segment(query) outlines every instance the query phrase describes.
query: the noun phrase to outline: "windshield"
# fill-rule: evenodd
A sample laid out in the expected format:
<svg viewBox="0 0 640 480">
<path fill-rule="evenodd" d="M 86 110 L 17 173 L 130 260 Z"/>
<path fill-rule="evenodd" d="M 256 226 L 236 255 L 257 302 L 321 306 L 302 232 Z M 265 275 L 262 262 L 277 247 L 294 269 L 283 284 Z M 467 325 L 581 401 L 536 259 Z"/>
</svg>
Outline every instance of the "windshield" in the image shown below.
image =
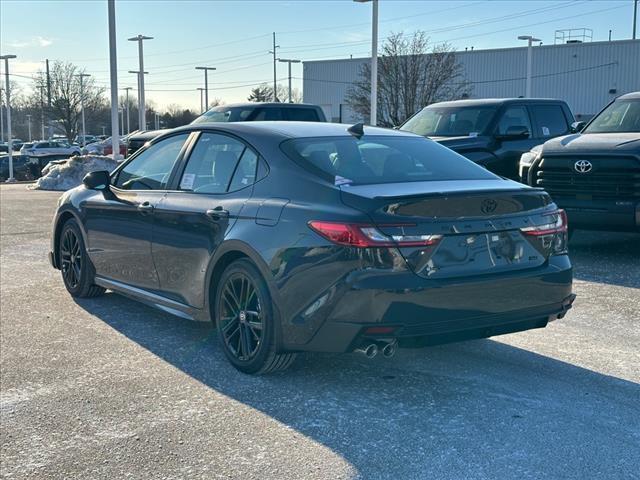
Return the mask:
<svg viewBox="0 0 640 480">
<path fill-rule="evenodd" d="M 640 100 L 632 100 L 628 101 L 617 101 L 611 104 L 594 119 L 582 133 L 613 133 L 640 132 Z"/>
<path fill-rule="evenodd" d="M 400 130 L 408 131 L 423 136 L 476 136 L 484 133 L 488 124 L 496 111 L 496 107 L 443 107 L 431 106 L 424 109 L 409 119 L 406 123 L 401 126 Z"/>
<path fill-rule="evenodd" d="M 338 137 L 304 138 L 285 141 L 280 147 L 292 160 L 337 185 L 350 184 L 371 184 L 420 181 L 463 180 L 497 179 L 495 175 L 438 143 L 422 138 L 417 138 L 390 136 L 367 136 L 360 139 L 342 136 Z"/>
<path fill-rule="evenodd" d="M 233 108 L 222 106 L 216 107 L 209 110 L 194 120 L 192 124 L 215 122 L 234 122 L 246 120 L 255 109 L 254 107 L 247 107 L 243 108 L 237 107 Z"/>
</svg>

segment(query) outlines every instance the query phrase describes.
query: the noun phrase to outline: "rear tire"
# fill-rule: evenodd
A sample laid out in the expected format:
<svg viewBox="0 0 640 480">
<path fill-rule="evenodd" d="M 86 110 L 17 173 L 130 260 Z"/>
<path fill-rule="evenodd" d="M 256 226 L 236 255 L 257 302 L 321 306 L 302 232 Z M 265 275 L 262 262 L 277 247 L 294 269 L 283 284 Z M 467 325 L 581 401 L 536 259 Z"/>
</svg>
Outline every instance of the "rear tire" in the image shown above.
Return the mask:
<svg viewBox="0 0 640 480">
<path fill-rule="evenodd" d="M 95 273 L 85 248 L 82 234 L 79 225 L 75 219 L 68 219 L 64 225 L 61 232 L 58 247 L 58 251 L 63 281 L 67 290 L 73 297 L 80 298 L 88 298 L 100 296 L 105 292 L 104 288 L 94 284 Z"/>
<path fill-rule="evenodd" d="M 289 367 L 296 357 L 296 353 L 278 353 L 278 326 L 271 297 L 266 283 L 257 269 L 248 259 L 240 259 L 230 264 L 224 271 L 217 286 L 215 298 L 215 316 L 222 348 L 227 358 L 236 369 L 247 374 L 263 374 L 283 370 Z"/>
</svg>

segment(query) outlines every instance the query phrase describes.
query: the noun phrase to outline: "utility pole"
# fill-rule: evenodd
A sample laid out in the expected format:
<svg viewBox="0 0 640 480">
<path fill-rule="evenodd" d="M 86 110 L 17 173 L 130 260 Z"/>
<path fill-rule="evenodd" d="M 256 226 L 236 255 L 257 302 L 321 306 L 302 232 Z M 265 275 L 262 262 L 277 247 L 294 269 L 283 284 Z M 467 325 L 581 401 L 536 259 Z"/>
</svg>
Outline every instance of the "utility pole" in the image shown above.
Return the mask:
<svg viewBox="0 0 640 480">
<path fill-rule="evenodd" d="M 4 142 L 4 121 L 2 95 L 2 88 L 0 88 L 0 142 Z"/>
<path fill-rule="evenodd" d="M 5 89 L 6 106 L 7 126 L 7 132 L 8 140 L 7 144 L 8 148 L 9 170 L 9 177 L 5 182 L 10 183 L 16 182 L 13 176 L 13 153 L 12 155 L 13 147 L 12 142 L 11 119 L 10 91 L 9 70 L 9 59 L 13 59 L 17 58 L 16 55 L 1 55 L 0 59 L 4 60 L 6 84 Z"/>
<path fill-rule="evenodd" d="M 46 70 L 47 92 L 47 105 L 50 112 L 51 110 L 51 82 L 49 65 L 49 61 L 50 60 L 46 59 Z M 48 126 L 48 139 L 51 140 L 53 133 L 53 123 L 50 118 Z"/>
<path fill-rule="evenodd" d="M 139 125 L 144 126 L 140 129 L 146 129 L 146 111 L 144 85 L 144 75 L 144 71 L 143 50 L 143 41 L 153 39 L 153 37 L 145 36 L 140 34 L 135 37 L 129 38 L 129 41 L 138 41 L 139 65 L 139 72 L 143 72 L 139 74 L 139 90 L 138 94 L 139 112 Z"/>
<path fill-rule="evenodd" d="M 277 62 L 276 51 L 280 46 L 276 44 L 276 34 L 277 33 L 273 32 L 273 50 L 269 51 L 273 56 L 273 101 L 278 103 L 279 99 L 277 97 L 277 71 L 276 66 Z"/>
<path fill-rule="evenodd" d="M 31 114 L 27 114 L 26 116 L 28 121 L 28 134 L 29 142 L 33 141 L 32 140 L 31 121 Z"/>
<path fill-rule="evenodd" d="M 370 111 L 370 123 L 373 127 L 377 125 L 377 65 L 378 33 L 378 0 L 353 0 L 356 2 L 361 3 L 372 2 L 372 40 L 371 63 L 371 82 Z"/>
<path fill-rule="evenodd" d="M 638 0 L 634 0 L 634 4 L 633 23 L 633 30 L 632 37 L 635 41 L 636 38 L 637 22 Z"/>
<path fill-rule="evenodd" d="M 115 0 L 108 0 L 108 14 L 109 36 L 110 79 L 111 107 L 111 126 L 112 156 L 114 160 L 119 158 L 120 154 L 120 146 L 118 118 L 118 90 L 117 67 L 116 17 L 115 16 Z M 140 52 L 142 52 L 142 40 L 140 40 Z M 142 67 L 140 70 L 143 71 Z"/>
<path fill-rule="evenodd" d="M 212 67 L 205 67 L 201 66 L 199 67 L 195 67 L 196 70 L 204 70 L 205 87 L 205 110 L 208 110 L 209 106 L 208 95 L 208 71 L 211 70 L 216 70 L 216 68 Z"/>
<path fill-rule="evenodd" d="M 45 86 L 41 85 L 39 86 L 40 92 L 41 114 L 41 140 L 44 140 L 45 138 L 44 107 L 44 87 Z"/>
<path fill-rule="evenodd" d="M 526 84 L 525 98 L 531 98 L 532 92 L 532 43 L 542 41 L 530 35 L 526 35 L 522 36 L 518 36 L 519 40 L 528 40 L 527 57 Z"/>
<path fill-rule="evenodd" d="M 81 73 L 75 76 L 79 76 L 80 86 L 80 95 L 81 111 L 82 133 L 82 145 L 83 149 L 86 145 L 86 134 L 85 123 L 84 100 L 84 86 L 83 79 L 92 75 L 89 74 Z"/>
<path fill-rule="evenodd" d="M 130 117 L 129 96 L 129 90 L 133 89 L 131 87 L 124 87 L 126 88 L 122 89 L 126 91 L 126 101 L 125 99 L 126 105 L 126 133 L 129 134 L 130 132 Z"/>
<path fill-rule="evenodd" d="M 294 63 L 300 63 L 301 61 L 302 60 L 292 59 L 278 59 L 278 61 L 284 63 L 288 63 L 288 102 L 292 104 L 292 81 L 291 64 Z"/>
<path fill-rule="evenodd" d="M 200 110 L 201 114 L 204 113 L 203 104 L 203 93 L 205 89 L 201 87 L 198 87 L 196 90 L 200 91 Z"/>
</svg>

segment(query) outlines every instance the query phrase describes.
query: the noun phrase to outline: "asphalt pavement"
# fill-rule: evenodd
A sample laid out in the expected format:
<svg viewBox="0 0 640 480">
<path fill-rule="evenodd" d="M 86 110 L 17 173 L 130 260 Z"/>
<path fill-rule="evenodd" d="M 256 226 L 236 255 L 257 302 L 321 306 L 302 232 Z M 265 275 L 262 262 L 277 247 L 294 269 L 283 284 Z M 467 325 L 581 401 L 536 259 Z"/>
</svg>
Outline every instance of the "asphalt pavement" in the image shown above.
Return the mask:
<svg viewBox="0 0 640 480">
<path fill-rule="evenodd" d="M 287 372 L 256 378 L 240 374 L 227 364 L 211 326 L 182 320 L 111 293 L 95 299 L 75 301 L 65 291 L 59 273 L 47 264 L 51 219 L 59 193 L 26 190 L 25 185 L 0 186 L 0 478 L 159 479 L 197 478 L 262 479 L 640 479 L 640 234 L 577 232 L 570 246 L 575 269 L 577 301 L 567 316 L 543 329 L 474 341 L 416 350 L 400 350 L 394 358 L 368 360 L 356 354 L 338 355 L 302 354 Z"/>
</svg>

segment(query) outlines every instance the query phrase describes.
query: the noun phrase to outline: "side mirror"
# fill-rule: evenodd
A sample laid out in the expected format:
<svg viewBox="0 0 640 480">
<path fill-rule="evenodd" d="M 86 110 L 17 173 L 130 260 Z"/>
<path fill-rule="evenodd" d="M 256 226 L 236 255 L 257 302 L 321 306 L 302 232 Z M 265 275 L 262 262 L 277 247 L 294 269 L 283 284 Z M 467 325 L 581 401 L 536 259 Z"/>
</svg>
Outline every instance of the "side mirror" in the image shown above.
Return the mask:
<svg viewBox="0 0 640 480">
<path fill-rule="evenodd" d="M 586 122 L 582 121 L 577 121 L 579 122 L 573 122 L 570 129 L 572 134 L 573 133 L 578 133 L 582 131 L 586 125 Z"/>
<path fill-rule="evenodd" d="M 84 186 L 88 189 L 95 190 L 106 190 L 109 188 L 110 180 L 110 173 L 105 170 L 101 171 L 94 171 L 89 173 L 83 178 L 83 182 Z"/>
<path fill-rule="evenodd" d="M 497 134 L 495 138 L 502 140 L 509 140 L 524 139 L 529 137 L 530 133 L 527 127 L 518 125 L 509 126 L 504 134 Z"/>
</svg>

